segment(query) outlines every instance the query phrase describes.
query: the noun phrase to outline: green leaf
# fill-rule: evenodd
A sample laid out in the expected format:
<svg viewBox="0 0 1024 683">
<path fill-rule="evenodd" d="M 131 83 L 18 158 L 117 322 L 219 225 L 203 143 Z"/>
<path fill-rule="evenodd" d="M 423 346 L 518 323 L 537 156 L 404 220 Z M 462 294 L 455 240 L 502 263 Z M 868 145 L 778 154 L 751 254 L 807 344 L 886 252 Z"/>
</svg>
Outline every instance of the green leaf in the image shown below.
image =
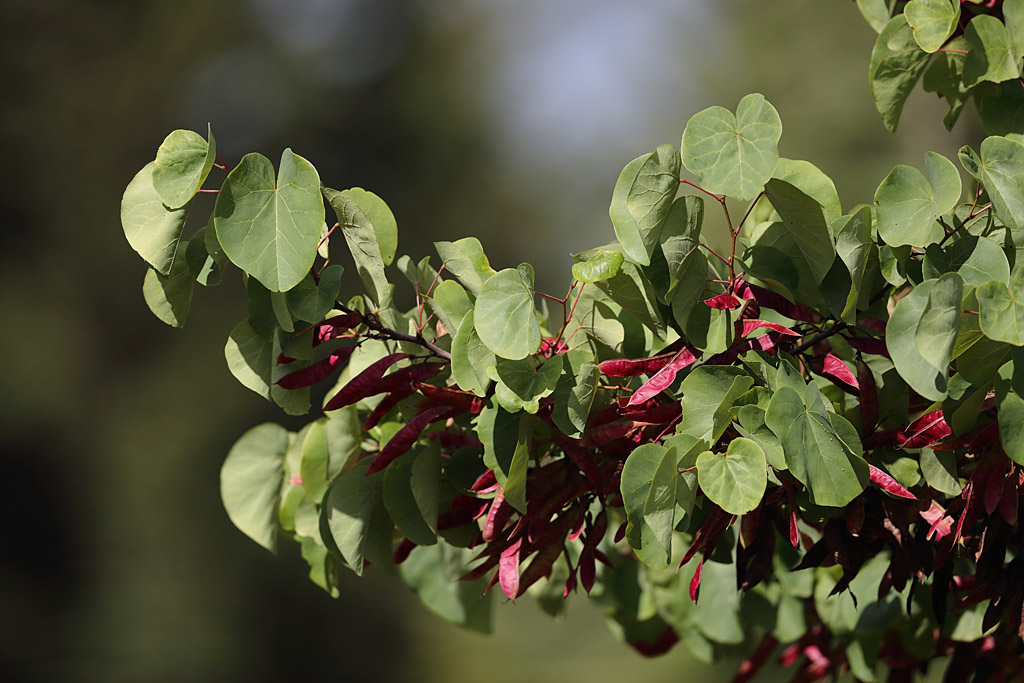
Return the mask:
<svg viewBox="0 0 1024 683">
<path fill-rule="evenodd" d="M 737 437 L 730 441 L 726 454 L 703 451 L 696 460 L 700 486 L 705 495 L 728 513 L 738 515 L 744 514 L 756 508 L 760 503 L 767 486 L 766 455 L 756 442 L 747 438 Z"/>
<path fill-rule="evenodd" d="M 346 197 L 355 202 L 369 222 L 373 229 L 381 258 L 385 266 L 391 265 L 394 260 L 397 249 L 398 235 L 397 223 L 393 214 L 385 202 L 377 195 L 361 188 L 355 187 L 342 192 Z"/>
<path fill-rule="evenodd" d="M 859 455 L 849 452 L 838 437 L 826 415 L 804 409 L 786 430 L 782 443 L 789 469 L 797 479 L 808 488 L 813 502 L 817 505 L 842 508 L 859 495 L 867 485 L 869 478 L 867 465 Z"/>
<path fill-rule="evenodd" d="M 966 235 L 951 244 L 944 250 L 937 245 L 931 245 L 927 248 L 922 265 L 922 274 L 925 279 L 935 279 L 946 273 L 958 273 L 963 279 L 966 288 L 977 287 L 992 280 L 1008 281 L 1010 276 L 1010 267 L 1003 249 L 990 239 L 973 235 Z"/>
<path fill-rule="evenodd" d="M 609 216 L 612 222 L 616 238 L 624 253 L 643 265 L 650 265 L 650 255 L 647 251 L 644 240 L 636 221 L 628 207 L 628 197 L 641 169 L 654 154 L 646 154 L 631 161 L 621 172 L 615 184 L 609 210 Z"/>
<path fill-rule="evenodd" d="M 499 484 L 505 487 L 518 444 L 520 419 L 526 417 L 521 413 L 512 413 L 504 410 L 495 402 L 490 402 L 483 409 L 476 420 L 476 430 L 484 449 L 483 459 L 486 466 L 493 471 Z"/>
<path fill-rule="evenodd" d="M 384 262 L 375 228 L 352 195 L 325 187 L 321 190 L 335 212 L 336 216 L 361 280 L 368 296 L 378 308 L 385 308 L 390 305 L 393 287 L 388 281 L 384 269 Z"/>
<path fill-rule="evenodd" d="M 682 417 L 677 428 L 677 433 L 685 434 L 712 444 L 716 442 L 730 422 L 732 417 L 730 411 L 737 398 L 753 386 L 754 380 L 741 369 L 731 366 L 715 366 L 698 366 L 684 379 L 679 388 L 682 398 Z"/>
<path fill-rule="evenodd" d="M 851 287 L 842 311 L 841 319 L 848 324 L 855 324 L 857 312 L 867 268 L 872 252 L 872 219 L 870 207 L 862 206 L 856 213 L 838 218 L 831 226 L 837 235 L 836 246 L 837 254 L 845 265 L 850 276 Z"/>
<path fill-rule="evenodd" d="M 956 28 L 960 15 L 960 5 L 958 1 L 944 0 L 911 0 L 904 9 L 907 20 L 913 30 L 914 37 L 919 46 L 927 52 L 932 53 L 939 49 L 949 38 Z"/>
<path fill-rule="evenodd" d="M 230 333 L 225 349 L 225 357 L 230 371 L 241 384 L 265 398 L 270 398 L 271 369 L 274 360 L 273 351 L 273 343 L 256 332 L 247 320 L 238 324 Z"/>
<path fill-rule="evenodd" d="M 624 258 L 620 252 L 603 249 L 589 251 L 586 260 L 573 265 L 572 270 L 573 278 L 580 282 L 591 283 L 606 280 L 619 274 Z"/>
<path fill-rule="evenodd" d="M 635 222 L 644 248 L 643 252 L 633 253 L 627 249 L 627 254 L 635 261 L 648 266 L 663 226 L 678 190 L 681 161 L 679 150 L 673 145 L 665 144 L 658 147 L 653 154 L 648 157 L 640 168 L 629 190 L 626 202 L 628 212 Z"/>
<path fill-rule="evenodd" d="M 361 446 L 363 434 L 361 422 L 355 407 L 348 407 L 333 411 L 327 415 L 326 434 L 326 442 L 328 458 L 327 465 L 327 480 L 331 481 L 343 472 L 351 468 L 363 450 Z"/>
<path fill-rule="evenodd" d="M 978 15 L 973 18 L 964 30 L 964 37 L 970 46 L 964 68 L 964 81 L 966 86 L 972 86 L 982 81 L 1000 82 L 1020 77 L 1020 64 L 1021 54 L 1015 51 L 1012 45 L 1005 24 L 995 17 L 988 15 Z"/>
<path fill-rule="evenodd" d="M 504 269 L 488 279 L 480 290 L 474 308 L 475 329 L 483 343 L 498 356 L 512 360 L 522 359 L 537 352 L 541 341 L 540 328 L 534 313 L 533 293 L 524 283 L 516 269 Z"/>
<path fill-rule="evenodd" d="M 445 269 L 453 275 L 475 297 L 479 295 L 485 281 L 495 274 L 488 260 L 478 239 L 474 237 L 468 237 L 452 242 L 434 242 L 435 248 L 441 258 Z"/>
<path fill-rule="evenodd" d="M 527 513 L 526 489 L 530 448 L 534 427 L 534 420 L 524 417 L 518 420 L 518 429 L 516 445 L 506 476 L 503 486 L 505 500 L 522 515 Z"/>
<path fill-rule="evenodd" d="M 769 200 L 778 213 L 792 240 L 802 254 L 814 277 L 815 282 L 820 284 L 831 267 L 836 255 L 835 244 L 823 206 L 814 199 L 795 186 L 785 181 L 774 178 L 768 181 L 765 191 Z"/>
<path fill-rule="evenodd" d="M 924 75 L 922 83 L 924 91 L 935 93 L 946 100 L 949 108 L 943 119 L 944 126 L 950 131 L 956 122 L 974 88 L 965 85 L 963 76 L 969 44 L 961 35 L 947 42 L 944 52 L 936 54 Z"/>
<path fill-rule="evenodd" d="M 920 467 L 923 475 L 928 485 L 940 492 L 952 496 L 958 496 L 962 491 L 963 487 L 960 483 L 956 470 L 956 454 L 951 451 L 937 451 L 927 448 L 922 448 L 920 455 Z"/>
<path fill-rule="evenodd" d="M 440 442 L 435 440 L 419 451 L 413 460 L 410 481 L 413 497 L 424 521 L 433 533 L 437 534 L 437 522 L 439 514 L 441 477 L 441 457 Z"/>
<path fill-rule="evenodd" d="M 993 280 L 978 287 L 977 296 L 979 307 L 979 321 L 982 332 L 990 339 L 1005 342 L 1015 346 L 1024 345 L 1024 266 L 1019 266 L 1014 269 L 1009 281 L 1009 287 L 1005 282 Z"/>
<path fill-rule="evenodd" d="M 436 284 L 429 300 L 431 308 L 453 339 L 457 333 L 465 316 L 473 310 L 473 305 L 465 289 L 457 282 L 453 280 L 444 280 Z"/>
<path fill-rule="evenodd" d="M 426 547 L 416 547 L 399 568 L 403 581 L 414 591 L 429 610 L 447 621 L 480 633 L 490 633 L 493 629 L 493 608 L 495 591 L 485 592 L 488 581 L 486 577 L 471 582 L 458 580 L 466 571 L 467 558 L 473 552 L 441 543 Z"/>
<path fill-rule="evenodd" d="M 569 351 L 566 356 L 570 364 L 569 372 L 564 373 L 559 380 L 553 396 L 553 405 L 552 418 L 560 430 L 571 438 L 579 438 L 586 429 L 586 423 L 596 394 L 600 376 L 593 354 L 583 349 Z"/>
<path fill-rule="evenodd" d="M 1000 442 L 1007 456 L 1017 464 L 1024 464 L 1024 398 L 1022 390 L 1024 386 L 1024 368 L 1017 370 L 1017 361 L 1004 364 L 999 370 L 995 384 L 996 403 Z M 1019 360 L 1022 354 L 1014 350 L 1015 361 Z"/>
<path fill-rule="evenodd" d="M 207 227 L 199 229 L 188 243 L 184 251 L 186 264 L 195 281 L 204 286 L 216 286 L 222 281 L 222 270 L 226 262 L 222 252 L 215 252 L 211 254 L 208 246 Z M 212 226 L 208 226 L 210 228 L 209 232 L 213 232 Z"/>
<path fill-rule="evenodd" d="M 495 397 L 507 411 L 514 412 L 524 409 L 534 415 L 539 409 L 539 401 L 554 392 L 562 373 L 563 359 L 562 355 L 554 355 L 535 368 L 533 359 L 527 358 L 516 361 L 498 359 L 494 367 L 489 369 L 488 376 L 498 382 Z"/>
<path fill-rule="evenodd" d="M 654 568 L 667 567 L 671 556 L 671 542 L 676 504 L 676 483 L 679 477 L 677 470 L 679 455 L 675 447 L 667 448 L 657 444 L 648 443 L 637 447 L 628 457 L 623 467 L 621 478 L 621 491 L 628 521 L 626 536 L 630 545 L 644 563 Z"/>
<path fill-rule="evenodd" d="M 184 326 L 190 309 L 195 280 L 188 267 L 186 257 L 176 259 L 168 275 L 163 275 L 151 268 L 147 270 L 143 285 L 143 295 L 148 306 L 155 316 L 168 325 L 180 328 Z M 184 248 L 189 243 L 183 243 Z"/>
<path fill-rule="evenodd" d="M 153 186 L 163 203 L 170 208 L 180 208 L 185 206 L 202 186 L 214 164 L 216 157 L 216 143 L 208 124 L 208 142 L 197 133 L 187 130 L 175 130 L 167 136 L 157 151 L 152 180 Z"/>
<path fill-rule="evenodd" d="M 701 185 L 709 192 L 726 195 L 742 200 L 751 200 L 758 194 L 772 175 L 778 160 L 777 145 L 782 133 L 782 123 L 775 108 L 760 94 L 749 94 L 739 101 L 735 115 L 723 107 L 711 107 L 695 114 L 687 123 L 682 140 L 682 160 L 686 167 L 698 177 Z"/>
<path fill-rule="evenodd" d="M 597 287 L 628 314 L 647 327 L 660 338 L 664 340 L 667 329 L 659 311 L 656 294 L 650 282 L 636 265 L 628 261 L 623 261 L 619 273 L 609 279 L 596 282 Z M 588 260 L 595 249 L 572 256 L 578 262 Z"/>
<path fill-rule="evenodd" d="M 673 302 L 676 289 L 684 280 L 693 287 L 698 279 L 702 290 L 707 269 L 705 260 L 698 247 L 704 215 L 704 201 L 702 197 L 691 195 L 677 198 L 672 205 L 660 235 L 660 246 L 665 259 L 669 275 L 669 285 L 662 299 L 666 303 Z M 691 271 L 696 271 L 697 278 Z"/>
<path fill-rule="evenodd" d="M 916 391 L 928 400 L 939 401 L 946 397 L 947 385 L 947 374 L 945 370 L 940 371 L 919 353 L 915 339 L 918 325 L 924 313 L 932 288 L 937 280 L 928 280 L 917 286 L 897 303 L 887 324 L 885 335 L 886 345 L 899 375 Z"/>
<path fill-rule="evenodd" d="M 856 0 L 857 6 L 862 15 L 872 28 L 878 33 L 882 31 L 890 17 L 889 3 L 885 0 Z"/>
<path fill-rule="evenodd" d="M 310 323 L 322 321 L 334 307 L 340 293 L 341 280 L 345 268 L 339 265 L 329 265 L 320 275 L 319 282 L 315 281 L 312 274 L 308 274 L 300 283 L 286 293 L 287 308 L 297 319 Z"/>
<path fill-rule="evenodd" d="M 869 65 L 869 80 L 873 97 L 884 124 L 889 131 L 895 131 L 904 105 L 910 93 L 926 68 L 930 55 L 919 48 L 905 14 L 899 14 L 888 21 L 874 44 Z"/>
<path fill-rule="evenodd" d="M 332 541 L 349 567 L 358 575 L 362 576 L 373 517 L 380 514 L 378 507 L 381 497 L 380 489 L 383 473 L 366 476 L 366 470 L 370 462 L 364 461 L 351 471 L 338 477 L 327 492 L 322 509 L 322 527 L 326 526 Z"/>
<path fill-rule="evenodd" d="M 1017 80 L 1012 80 L 992 87 L 992 93 L 978 94 L 978 109 L 985 132 L 988 136 L 1004 136 L 1019 142 L 1024 142 L 1024 128 L 1021 123 L 1024 119 L 1024 86 Z"/>
<path fill-rule="evenodd" d="M 426 521 L 414 495 L 412 483 L 414 462 L 417 454 L 411 453 L 400 457 L 389 465 L 384 471 L 383 496 L 384 503 L 392 520 L 401 534 L 417 545 L 432 545 L 437 542 L 436 533 Z M 436 529 L 436 507 L 434 525 Z"/>
<path fill-rule="evenodd" d="M 1021 143 L 1004 137 L 991 136 L 982 141 L 979 156 L 969 147 L 965 146 L 960 149 L 959 158 L 964 168 L 982 184 L 987 192 L 997 215 L 1008 227 L 1015 229 L 1024 228 L 1024 147 Z"/>
<path fill-rule="evenodd" d="M 773 178 L 787 182 L 815 200 L 824 209 L 827 220 L 831 223 L 842 215 L 841 203 L 833 181 L 824 172 L 808 161 L 780 158 L 773 173 Z"/>
<path fill-rule="evenodd" d="M 323 417 L 309 424 L 301 444 L 301 457 L 299 472 L 302 482 L 302 486 L 307 492 L 310 499 L 317 504 L 321 502 L 331 478 L 328 469 L 329 458 L 327 428 L 329 418 Z"/>
<path fill-rule="evenodd" d="M 947 273 L 938 279 L 932 287 L 923 312 L 915 331 L 914 340 L 918 354 L 940 372 L 947 372 L 960 324 L 964 282 L 960 275 L 955 273 Z"/>
<path fill-rule="evenodd" d="M 960 176 L 952 162 L 933 152 L 927 152 L 925 159 L 928 178 L 914 167 L 898 165 L 881 183 L 875 193 L 879 234 L 889 246 L 912 245 L 922 247 L 940 241 L 944 235 L 942 228 L 936 221 L 938 217 L 951 211 L 959 201 L 961 190 Z"/>
<path fill-rule="evenodd" d="M 452 353 L 451 368 L 452 376 L 458 386 L 464 390 L 471 391 L 479 396 L 484 396 L 490 383 L 487 370 L 496 363 L 496 356 L 482 341 L 476 331 L 474 313 L 471 309 L 466 313 L 452 342 Z"/>
<path fill-rule="evenodd" d="M 133 249 L 148 263 L 164 276 L 169 273 L 178 248 L 181 234 L 188 211 L 188 205 L 175 209 L 170 209 L 164 205 L 153 186 L 152 179 L 153 161 L 136 174 L 125 190 L 121 204 L 121 221 L 126 238 Z"/>
<path fill-rule="evenodd" d="M 259 544 L 275 553 L 278 529 L 277 520 L 284 470 L 284 458 L 289 442 L 289 433 L 277 424 L 264 423 L 249 430 L 233 445 L 221 469 L 220 478 L 221 497 L 229 517 L 236 527 Z"/>
<path fill-rule="evenodd" d="M 320 180 L 315 168 L 305 159 L 286 149 L 282 155 L 279 172 L 275 181 L 273 165 L 266 157 L 256 153 L 247 154 L 227 177 L 218 195 L 214 210 L 214 222 L 218 238 L 231 262 L 259 280 L 271 291 L 280 292 L 289 290 L 301 281 L 313 265 L 324 219 L 323 201 L 320 195 Z"/>
</svg>

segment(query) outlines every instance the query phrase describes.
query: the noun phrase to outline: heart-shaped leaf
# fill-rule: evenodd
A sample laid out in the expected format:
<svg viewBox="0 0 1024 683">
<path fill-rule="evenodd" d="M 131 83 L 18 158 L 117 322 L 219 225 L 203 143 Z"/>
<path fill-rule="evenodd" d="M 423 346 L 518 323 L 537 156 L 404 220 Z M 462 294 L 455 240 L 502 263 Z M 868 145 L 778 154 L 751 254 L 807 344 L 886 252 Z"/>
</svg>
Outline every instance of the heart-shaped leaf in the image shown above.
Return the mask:
<svg viewBox="0 0 1024 683">
<path fill-rule="evenodd" d="M 927 152 L 925 160 L 928 178 L 914 167 L 898 165 L 881 183 L 875 193 L 878 230 L 881 237 L 890 246 L 912 245 L 922 247 L 940 241 L 945 233 L 936 221 L 938 217 L 952 210 L 959 200 L 962 188 L 960 176 L 952 162 L 939 154 Z"/>
<path fill-rule="evenodd" d="M 744 514 L 756 508 L 760 503 L 766 489 L 767 482 L 766 459 L 764 451 L 753 440 L 741 437 L 737 437 L 730 441 L 726 453 L 722 454 L 705 451 L 697 457 L 697 468 L 700 487 L 707 496 L 726 512 L 737 515 Z"/>
<path fill-rule="evenodd" d="M 904 9 L 907 20 L 913 30 L 914 37 L 920 47 L 927 52 L 932 53 L 941 47 L 952 34 L 956 28 L 960 15 L 960 5 L 958 1 L 944 0 L 911 0 Z"/>
<path fill-rule="evenodd" d="M 790 237 L 801 253 L 814 276 L 815 282 L 821 283 L 831 267 L 836 255 L 834 239 L 822 205 L 795 186 L 785 181 L 774 178 L 768 181 L 765 191 L 770 202 L 779 214 Z"/>
<path fill-rule="evenodd" d="M 221 469 L 220 478 L 221 497 L 229 518 L 245 534 L 270 551 L 275 552 L 278 528 L 278 509 L 284 472 L 284 459 L 289 443 L 289 434 L 282 426 L 266 423 L 250 429 L 233 445 Z"/>
<path fill-rule="evenodd" d="M 876 40 L 872 51 L 869 69 L 869 80 L 876 107 L 882 117 L 884 125 L 892 132 L 896 129 L 903 107 L 910 93 L 926 68 L 930 55 L 922 50 L 916 41 L 905 14 L 898 14 L 887 23 Z"/>
<path fill-rule="evenodd" d="M 533 293 L 524 283 L 517 269 L 503 269 L 488 279 L 480 290 L 474 309 L 475 328 L 482 342 L 498 356 L 512 360 L 519 360 L 535 353 L 539 349 L 541 340 L 540 328 L 534 313 Z"/>
<path fill-rule="evenodd" d="M 742 200 L 754 199 L 772 175 L 778 160 L 778 142 L 782 133 L 782 123 L 775 108 L 760 94 L 749 94 L 739 101 L 735 115 L 723 107 L 711 107 L 695 114 L 687 123 L 682 140 L 682 160 L 686 168 L 698 176 L 701 185 L 709 192 L 726 195 Z"/>
<path fill-rule="evenodd" d="M 175 210 L 166 207 L 153 186 L 152 174 L 155 163 L 151 162 L 136 174 L 125 190 L 121 204 L 121 221 L 125 235 L 133 249 L 160 274 L 165 275 L 169 273 L 176 253 L 188 210 L 187 204 Z"/>
<path fill-rule="evenodd" d="M 998 18 L 988 15 L 978 15 L 973 18 L 964 30 L 964 37 L 970 45 L 964 67 L 964 84 L 971 87 L 982 81 L 999 82 L 1021 77 L 1020 65 L 1021 55 L 1012 44 L 1006 26 Z"/>
<path fill-rule="evenodd" d="M 153 173 L 153 187 L 165 205 L 171 208 L 179 208 L 185 206 L 202 186 L 213 166 L 216 156 L 216 145 L 212 132 L 208 125 L 208 142 L 197 133 L 187 130 L 175 130 L 165 138 L 157 152 Z"/>
<path fill-rule="evenodd" d="M 1017 266 L 1012 273 L 1008 286 L 1003 282 L 994 280 L 981 285 L 977 290 L 977 297 L 979 305 L 979 321 L 982 331 L 989 339 L 1005 342 L 1015 346 L 1024 345 L 1024 267 Z"/>
<path fill-rule="evenodd" d="M 964 168 L 982 184 L 987 192 L 997 216 L 1010 227 L 1015 229 L 1024 228 L 1024 144 L 1004 137 L 990 136 L 983 141 L 978 155 L 969 146 L 962 147 L 959 152 L 959 158 Z"/>
<path fill-rule="evenodd" d="M 282 155 L 279 173 L 275 180 L 273 165 L 266 157 L 256 153 L 247 154 L 227 177 L 218 195 L 214 211 L 214 221 L 218 238 L 230 260 L 274 292 L 287 291 L 300 282 L 313 265 L 324 219 L 324 207 L 320 192 L 320 180 L 314 166 L 287 148 Z"/>
<path fill-rule="evenodd" d="M 960 275 L 948 272 L 936 281 L 929 294 L 922 316 L 917 325 L 914 338 L 918 354 L 940 372 L 947 372 L 960 324 L 964 282 Z"/>
<path fill-rule="evenodd" d="M 572 268 L 573 277 L 580 282 L 590 283 L 608 279 L 614 277 L 620 271 L 624 258 L 620 252 L 604 249 L 597 249 L 586 253 L 586 260 L 574 264 Z"/>
</svg>

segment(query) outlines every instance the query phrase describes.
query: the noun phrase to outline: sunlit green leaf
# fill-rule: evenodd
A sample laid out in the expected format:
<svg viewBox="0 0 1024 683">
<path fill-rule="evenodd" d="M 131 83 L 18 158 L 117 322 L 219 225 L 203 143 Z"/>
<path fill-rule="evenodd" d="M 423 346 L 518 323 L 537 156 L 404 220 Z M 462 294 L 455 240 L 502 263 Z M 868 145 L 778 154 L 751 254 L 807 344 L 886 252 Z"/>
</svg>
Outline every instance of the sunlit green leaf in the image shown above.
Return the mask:
<svg viewBox="0 0 1024 683">
<path fill-rule="evenodd" d="M 375 305 L 381 308 L 385 308 L 390 305 L 393 287 L 388 281 L 384 269 L 384 262 L 375 228 L 353 197 L 345 191 L 341 192 L 328 188 L 323 188 L 322 192 L 334 210 L 340 227 L 366 292 Z"/>
<path fill-rule="evenodd" d="M 767 485 L 766 457 L 764 452 L 754 440 L 738 437 L 730 441 L 727 452 L 723 454 L 706 451 L 697 458 L 697 468 L 701 490 L 714 502 L 727 512 L 738 515 L 746 513 L 756 508 L 760 503 Z"/>
<path fill-rule="evenodd" d="M 913 30 L 914 37 L 920 47 L 927 52 L 932 53 L 941 47 L 952 34 L 956 27 L 960 16 L 960 5 L 958 1 L 946 0 L 911 0 L 904 9 L 907 20 Z"/>
<path fill-rule="evenodd" d="M 533 293 L 524 283 L 516 269 L 505 269 L 488 278 L 479 292 L 474 309 L 474 318 L 476 331 L 483 343 L 498 356 L 513 360 L 523 359 L 539 350 L 541 339 L 540 328 L 534 313 Z"/>
<path fill-rule="evenodd" d="M 941 240 L 944 235 L 942 228 L 936 221 L 938 217 L 951 211 L 957 204 L 961 191 L 960 176 L 952 162 L 933 152 L 927 152 L 925 159 L 928 177 L 913 167 L 902 165 L 896 167 L 881 183 L 875 193 L 879 234 L 889 246 L 913 245 L 923 247 Z"/>
<path fill-rule="evenodd" d="M 288 432 L 277 424 L 264 423 L 249 430 L 233 445 L 221 469 L 220 479 L 221 497 L 229 517 L 238 528 L 255 541 L 272 552 L 276 551 L 278 508 L 284 471 L 284 458 L 289 442 Z"/>
<path fill-rule="evenodd" d="M 1015 51 L 1005 25 L 996 17 L 982 14 L 974 17 L 967 25 L 964 31 L 964 36 L 969 45 L 969 49 L 964 68 L 965 85 L 974 85 L 982 81 L 1000 82 L 1020 77 L 1020 64 L 1021 54 Z"/>
<path fill-rule="evenodd" d="M 945 397 L 947 388 L 947 371 L 938 369 L 922 356 L 915 341 L 918 324 L 926 308 L 931 290 L 938 280 L 929 280 L 919 285 L 897 303 L 887 324 L 885 334 L 886 344 L 899 375 L 916 391 L 929 400 L 938 401 Z"/>
<path fill-rule="evenodd" d="M 624 260 L 623 255 L 616 251 L 598 249 L 587 253 L 586 260 L 574 264 L 572 268 L 573 277 L 580 282 L 591 283 L 611 278 L 618 274 Z"/>
<path fill-rule="evenodd" d="M 488 260 L 478 239 L 474 237 L 468 237 L 452 242 L 434 242 L 435 249 L 441 258 L 445 269 L 453 275 L 474 297 L 478 296 L 485 281 L 495 274 Z"/>
<path fill-rule="evenodd" d="M 208 125 L 208 142 L 197 133 L 187 130 L 175 130 L 167 136 L 157 151 L 152 179 L 154 188 L 162 201 L 168 208 L 177 208 L 184 207 L 202 186 L 212 168 L 216 158 L 216 144 L 211 130 Z"/>
<path fill-rule="evenodd" d="M 964 282 L 960 275 L 955 273 L 947 273 L 938 279 L 930 290 L 926 305 L 917 326 L 914 337 L 917 351 L 928 363 L 941 372 L 946 372 L 950 362 L 955 340 L 960 326 L 961 310 Z"/>
<path fill-rule="evenodd" d="M 188 211 L 188 204 L 175 210 L 166 207 L 154 188 L 152 181 L 153 161 L 138 172 L 125 190 L 121 203 L 121 222 L 126 237 L 130 245 L 148 263 L 160 273 L 165 275 L 169 273 L 179 245 L 179 241 Z"/>
<path fill-rule="evenodd" d="M 1024 267 L 1019 266 L 1014 269 L 1008 285 L 1001 281 L 993 280 L 978 287 L 977 292 L 981 329 L 989 339 L 1005 342 L 1015 346 L 1024 345 Z"/>
</svg>

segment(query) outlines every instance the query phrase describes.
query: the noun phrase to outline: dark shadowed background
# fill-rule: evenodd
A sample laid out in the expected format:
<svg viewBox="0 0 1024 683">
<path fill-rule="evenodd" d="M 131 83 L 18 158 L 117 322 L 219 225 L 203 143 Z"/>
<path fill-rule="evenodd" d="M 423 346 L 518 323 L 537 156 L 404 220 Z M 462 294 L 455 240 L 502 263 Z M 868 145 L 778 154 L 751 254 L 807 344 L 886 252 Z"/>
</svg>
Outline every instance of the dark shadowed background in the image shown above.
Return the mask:
<svg viewBox="0 0 1024 683">
<path fill-rule="evenodd" d="M 941 107 L 933 96 L 915 92 L 896 138 L 885 133 L 867 91 L 867 63 L 874 35 L 849 1 L 793 0 L 518 0 L 178 0 L 174 2 L 9 0 L 0 21 L 0 148 L 2 152 L 0 280 L 2 391 L 0 395 L 0 515 L 0 678 L 5 681 L 242 681 L 333 680 L 372 681 L 611 681 L 630 676 L 644 681 L 701 680 L 701 672 L 681 646 L 661 660 L 645 660 L 612 639 L 597 608 L 574 599 L 567 624 L 549 621 L 528 599 L 499 608 L 496 636 L 465 634 L 429 615 L 396 579 L 344 577 L 341 597 L 334 601 L 309 582 L 295 547 L 274 558 L 233 528 L 219 503 L 218 470 L 231 443 L 251 425 L 281 416 L 233 379 L 223 361 L 223 340 L 242 314 L 243 288 L 236 282 L 198 291 L 186 330 L 171 330 L 149 314 L 140 292 L 145 266 L 127 245 L 118 221 L 123 188 L 173 128 L 214 129 L 220 153 L 232 164 L 251 150 L 275 159 L 286 146 L 313 161 L 326 185 L 369 188 L 390 203 L 400 226 L 400 253 L 427 256 L 432 240 L 478 235 L 498 269 L 528 260 L 536 265 L 540 290 L 559 292 L 569 284 L 570 254 L 612 239 L 606 207 L 618 172 L 629 160 L 664 142 L 678 143 L 688 117 L 713 103 L 732 108 L 745 92 L 760 91 L 778 108 L 784 124 L 781 154 L 812 161 L 834 178 L 845 206 L 870 200 L 875 187 L 896 162 L 920 166 L 926 149 L 949 155 L 980 132 L 968 114 L 951 135 L 941 129 Z M 703 679 L 723 680 L 736 664 L 732 660 Z"/>
</svg>

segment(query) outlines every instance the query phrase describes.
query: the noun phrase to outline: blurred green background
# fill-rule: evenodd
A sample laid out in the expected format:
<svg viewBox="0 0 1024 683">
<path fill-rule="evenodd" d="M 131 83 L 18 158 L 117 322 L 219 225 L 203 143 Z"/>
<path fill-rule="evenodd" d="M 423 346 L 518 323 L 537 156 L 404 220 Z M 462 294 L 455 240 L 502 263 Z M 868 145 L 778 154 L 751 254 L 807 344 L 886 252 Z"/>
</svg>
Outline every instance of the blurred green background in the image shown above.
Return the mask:
<svg viewBox="0 0 1024 683">
<path fill-rule="evenodd" d="M 574 599 L 567 624 L 551 622 L 528 600 L 499 608 L 496 636 L 465 634 L 429 615 L 396 579 L 345 577 L 341 598 L 333 601 L 309 582 L 294 547 L 273 558 L 232 527 L 219 503 L 218 471 L 230 444 L 248 427 L 280 415 L 232 379 L 223 361 L 223 339 L 242 315 L 243 293 L 238 282 L 198 292 L 186 330 L 170 330 L 148 313 L 140 292 L 145 266 L 128 247 L 118 223 L 123 188 L 172 128 L 214 129 L 220 153 L 231 163 L 255 149 L 274 159 L 286 145 L 313 161 L 328 186 L 364 186 L 388 200 L 401 226 L 400 251 L 421 258 L 434 240 L 479 236 L 497 268 L 531 260 L 537 267 L 539 288 L 557 293 L 568 285 L 571 253 L 612 239 L 607 207 L 613 183 L 624 163 L 666 141 L 677 144 L 688 116 L 714 103 L 732 108 L 745 92 L 761 91 L 782 114 L 782 155 L 811 160 L 835 179 L 845 206 L 871 199 L 875 187 L 896 162 L 920 166 L 926 149 L 948 154 L 981 134 L 969 112 L 951 135 L 940 126 L 942 107 L 932 95 L 914 93 L 896 137 L 886 133 L 872 105 L 865 74 L 874 35 L 850 1 L 792 0 L 518 0 L 178 0 L 174 2 L 115 0 L 9 0 L 0 23 L 3 248 L 0 254 L 3 384 L 0 436 L 5 488 L 0 504 L 6 526 L 0 546 L 0 677 L 5 681 L 276 681 L 308 676 L 359 681 L 610 681 L 629 676 L 645 681 L 728 679 L 736 661 L 705 671 L 678 648 L 665 658 L 647 661 L 613 640 L 596 608 Z"/>
</svg>

